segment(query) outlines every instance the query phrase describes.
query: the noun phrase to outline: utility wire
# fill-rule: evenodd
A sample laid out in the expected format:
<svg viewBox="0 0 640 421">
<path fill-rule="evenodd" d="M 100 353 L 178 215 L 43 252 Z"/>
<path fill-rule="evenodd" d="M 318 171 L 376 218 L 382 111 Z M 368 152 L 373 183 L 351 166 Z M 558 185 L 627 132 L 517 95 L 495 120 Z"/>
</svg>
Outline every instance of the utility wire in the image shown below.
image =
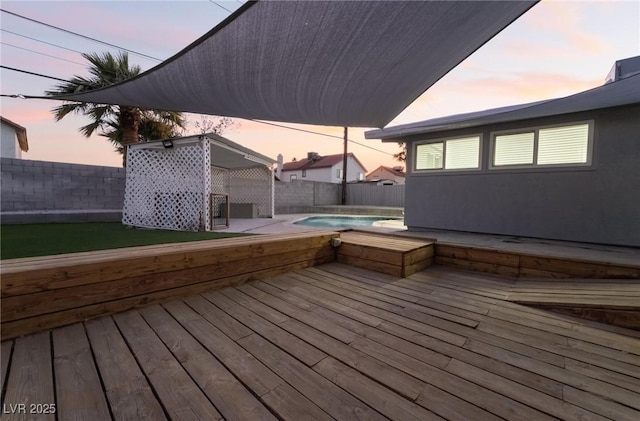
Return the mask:
<svg viewBox="0 0 640 421">
<path fill-rule="evenodd" d="M 45 78 L 56 80 L 64 82 L 69 82 L 68 80 L 51 76 L 46 75 L 15 68 L 3 65 L 0 65 L 0 68 L 27 74 Z M 7 95 L 3 94 L 2 96 L 13 97 L 26 97 L 23 95 Z"/>
<path fill-rule="evenodd" d="M 253 119 L 245 119 L 247 120 L 258 123 L 301 132 L 332 138 L 343 140 L 343 137 L 304 129 L 297 128 L 279 124 Z M 50 79 L 71 83 L 70 81 L 50 76 L 1 65 L 0 67 L 5 69 L 23 73 Z M 358 145 L 384 154 L 393 156 L 393 154 L 370 146 L 350 139 L 347 141 Z M 29 98 L 29 96 L 23 95 L 17 95 L 1 94 L 2 97 L 23 98 Z"/>
<path fill-rule="evenodd" d="M 105 45 L 121 50 L 126 51 L 139 56 L 154 60 L 160 62 L 164 60 L 141 53 L 103 41 L 81 34 L 56 26 L 12 12 L 8 11 L 4 9 L 0 8 L 0 11 L 19 18 L 32 22 L 45 26 L 70 34 Z"/>
<path fill-rule="evenodd" d="M 211 0 L 208 0 L 212 3 L 216 5 L 226 11 L 230 13 L 233 13 L 233 11 L 228 9 L 225 7 L 221 5 L 215 1 Z"/>
<path fill-rule="evenodd" d="M 2 41 L 0 44 L 18 49 L 37 54 L 53 58 L 70 63 L 79 65 L 84 67 L 86 65 L 81 63 L 66 59 L 53 55 L 48 54 L 40 52 L 26 48 L 18 46 L 8 43 Z"/>
<path fill-rule="evenodd" d="M 62 46 L 42 40 L 21 34 L 8 30 L 1 28 L 3 29 L 0 29 L 2 32 L 6 32 L 14 35 L 28 39 L 45 44 L 59 48 L 69 51 L 74 52 L 81 54 L 83 54 L 83 52 Z"/>
<path fill-rule="evenodd" d="M 252 119 L 248 119 L 248 120 L 259 123 L 273 126 L 287 129 L 297 131 L 318 135 L 343 140 L 343 137 L 340 136 L 327 134 L 308 130 L 287 126 L 275 123 L 268 122 Z M 393 155 L 393 154 L 370 146 L 350 139 L 346 139 L 350 142 L 375 151 L 389 155 Z"/>
</svg>

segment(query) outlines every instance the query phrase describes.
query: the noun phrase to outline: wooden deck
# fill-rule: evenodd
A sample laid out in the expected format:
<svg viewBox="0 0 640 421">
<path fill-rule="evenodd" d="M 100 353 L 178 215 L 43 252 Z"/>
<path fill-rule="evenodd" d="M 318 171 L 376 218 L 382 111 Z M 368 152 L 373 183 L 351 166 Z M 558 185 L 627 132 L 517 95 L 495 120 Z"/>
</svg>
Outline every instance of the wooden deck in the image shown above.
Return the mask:
<svg viewBox="0 0 640 421">
<path fill-rule="evenodd" d="M 640 332 L 531 308 L 507 301 L 518 281 L 436 266 L 402 279 L 337 263 L 332 263 L 209 292 L 33 334 L 2 343 L 3 420 L 26 419 L 90 420 L 189 419 L 272 420 L 387 419 L 408 420 L 490 420 L 607 419 L 637 421 L 640 417 Z M 56 415 L 36 415 L 29 411 L 47 409 L 46 404 L 55 404 Z M 622 284 L 636 294 L 640 286 L 630 281 Z"/>
</svg>

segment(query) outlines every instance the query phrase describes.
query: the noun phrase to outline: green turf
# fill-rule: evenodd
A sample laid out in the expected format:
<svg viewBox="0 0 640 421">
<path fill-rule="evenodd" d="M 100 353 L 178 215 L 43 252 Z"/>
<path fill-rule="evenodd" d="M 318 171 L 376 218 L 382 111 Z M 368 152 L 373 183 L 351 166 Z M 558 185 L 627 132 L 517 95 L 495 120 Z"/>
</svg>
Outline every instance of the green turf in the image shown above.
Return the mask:
<svg viewBox="0 0 640 421">
<path fill-rule="evenodd" d="M 83 223 L 57 224 L 2 225 L 0 229 L 0 258 L 5 259 L 49 255 L 136 246 L 226 238 L 241 236 L 248 234 L 213 232 L 189 232 L 126 228 L 120 223 Z"/>
</svg>

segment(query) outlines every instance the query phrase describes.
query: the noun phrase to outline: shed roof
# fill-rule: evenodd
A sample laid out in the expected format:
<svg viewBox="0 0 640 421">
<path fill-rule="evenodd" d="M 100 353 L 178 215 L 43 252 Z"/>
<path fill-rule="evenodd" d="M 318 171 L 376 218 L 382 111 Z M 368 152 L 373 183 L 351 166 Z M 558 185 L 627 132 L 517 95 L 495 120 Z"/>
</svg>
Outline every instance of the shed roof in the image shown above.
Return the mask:
<svg viewBox="0 0 640 421">
<path fill-rule="evenodd" d="M 130 145 L 131 148 L 152 149 L 165 149 L 163 142 L 171 141 L 174 147 L 186 146 L 200 141 L 204 138 L 210 139 L 211 145 L 211 165 L 228 169 L 233 169 L 250 168 L 260 166 L 272 166 L 276 161 L 268 157 L 214 133 L 207 133 L 207 134 L 160 140 Z"/>
<path fill-rule="evenodd" d="M 332 126 L 383 127 L 429 87 L 535 4 L 537 0 L 519 1 L 269 1 L 247 2 L 224 21 L 173 57 L 134 78 L 111 87 L 48 98 L 133 106 L 236 117 Z"/>
<path fill-rule="evenodd" d="M 305 158 L 298 161 L 294 161 L 283 164 L 282 171 L 297 171 L 305 169 L 315 169 L 331 167 L 341 162 L 342 162 L 343 154 L 336 154 L 332 155 L 322 156 L 316 160 L 312 160 Z M 366 169 L 364 166 L 353 153 L 348 153 L 347 156 L 353 158 L 363 169 L 366 173 Z"/>
<path fill-rule="evenodd" d="M 27 132 L 26 128 L 6 118 L 0 116 L 1 122 L 10 126 L 15 130 L 17 138 L 20 148 L 23 152 L 28 152 L 29 147 L 28 146 Z"/>
<path fill-rule="evenodd" d="M 412 135 L 437 132 L 521 120 L 594 110 L 640 103 L 640 74 L 565 97 L 474 112 L 448 116 L 376 130 L 367 131 L 364 136 L 368 139 L 381 139 L 385 141 L 396 141 Z"/>
</svg>

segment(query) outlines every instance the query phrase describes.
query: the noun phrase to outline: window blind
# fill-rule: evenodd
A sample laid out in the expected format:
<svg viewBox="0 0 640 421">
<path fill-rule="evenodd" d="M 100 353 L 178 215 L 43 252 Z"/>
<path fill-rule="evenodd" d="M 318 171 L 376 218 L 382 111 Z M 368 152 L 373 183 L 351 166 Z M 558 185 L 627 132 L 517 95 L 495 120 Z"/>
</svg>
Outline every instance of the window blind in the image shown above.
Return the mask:
<svg viewBox="0 0 640 421">
<path fill-rule="evenodd" d="M 416 146 L 416 164 L 415 166 L 416 170 L 433 169 L 442 169 L 443 165 L 443 154 L 444 144 L 441 142 L 439 143 L 421 144 Z"/>
<path fill-rule="evenodd" d="M 480 139 L 478 135 L 473 137 L 449 140 L 446 141 L 445 164 L 445 169 L 464 169 L 479 168 L 479 153 Z"/>
<path fill-rule="evenodd" d="M 538 158 L 537 163 L 541 165 L 574 163 L 587 163 L 589 124 L 581 124 L 577 125 L 560 127 L 543 129 L 539 129 L 538 150 Z"/>
<path fill-rule="evenodd" d="M 494 157 L 493 166 L 520 165 L 533 164 L 534 148 L 534 132 L 526 132 L 522 133 L 505 135 L 496 135 L 494 145 Z"/>
</svg>

